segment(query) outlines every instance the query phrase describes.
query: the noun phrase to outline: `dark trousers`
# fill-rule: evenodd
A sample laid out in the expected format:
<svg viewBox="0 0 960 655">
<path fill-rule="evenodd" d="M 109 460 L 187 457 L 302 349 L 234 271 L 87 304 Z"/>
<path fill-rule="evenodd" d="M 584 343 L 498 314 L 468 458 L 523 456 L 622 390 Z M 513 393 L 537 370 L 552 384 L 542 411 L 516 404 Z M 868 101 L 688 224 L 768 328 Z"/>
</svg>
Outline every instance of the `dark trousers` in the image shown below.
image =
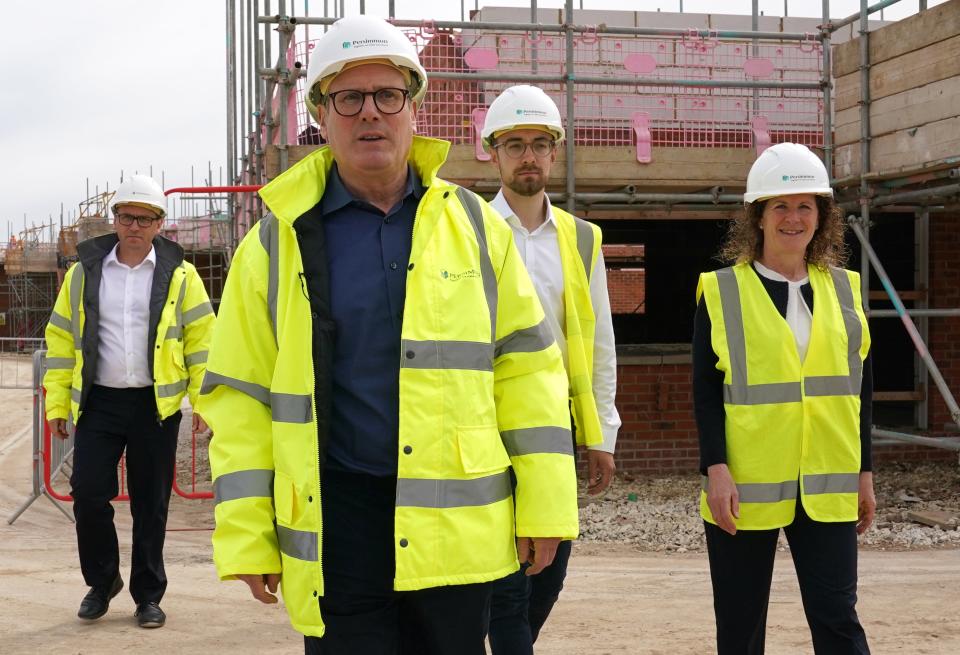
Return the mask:
<svg viewBox="0 0 960 655">
<path fill-rule="evenodd" d="M 111 501 L 119 492 L 117 468 L 121 456 L 126 448 L 127 486 L 133 523 L 133 546 L 129 589 L 136 603 L 160 602 L 167 585 L 163 562 L 163 550 L 168 508 L 173 479 L 180 411 L 159 423 L 152 388 L 116 389 L 93 385 L 76 429 L 71 484 L 81 569 L 87 585 L 106 591 L 119 572 L 119 548 Z"/>
<path fill-rule="evenodd" d="M 796 570 L 806 617 L 812 634 L 814 650 L 818 655 L 869 654 L 867 641 L 855 609 L 857 580 L 857 542 L 854 522 L 832 523 L 817 522 L 809 518 L 798 500 L 794 522 L 784 528 Z M 767 610 L 779 530 L 741 530 L 732 536 L 713 525 L 705 522 L 706 535 L 712 582 L 717 630 L 718 655 L 758 655 L 764 652 Z"/>
<path fill-rule="evenodd" d="M 526 577 L 525 572 L 528 565 L 524 564 L 519 571 L 495 582 L 490 610 L 489 639 L 492 655 L 532 655 L 534 644 L 562 589 L 572 548 L 572 541 L 563 541 L 559 544 L 554 561 L 539 574 Z"/>
<path fill-rule="evenodd" d="M 397 478 L 383 478 L 328 469 L 323 472 L 322 485 L 324 595 L 320 600 L 321 614 L 326 627 L 324 638 L 305 637 L 305 653 L 311 655 L 484 655 L 484 619 L 489 606 L 491 583 L 450 586 L 403 592 L 393 591 L 395 571 L 394 544 L 394 515 Z"/>
</svg>

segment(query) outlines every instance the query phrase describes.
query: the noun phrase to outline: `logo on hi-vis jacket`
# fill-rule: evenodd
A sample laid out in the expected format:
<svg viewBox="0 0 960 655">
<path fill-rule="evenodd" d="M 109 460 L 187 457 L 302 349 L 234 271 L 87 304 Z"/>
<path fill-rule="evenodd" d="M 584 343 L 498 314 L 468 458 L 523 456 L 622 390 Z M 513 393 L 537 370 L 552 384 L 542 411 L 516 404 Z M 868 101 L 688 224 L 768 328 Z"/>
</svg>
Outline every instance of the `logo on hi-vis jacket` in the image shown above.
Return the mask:
<svg viewBox="0 0 960 655">
<path fill-rule="evenodd" d="M 453 281 L 457 281 L 470 278 L 479 278 L 481 275 L 479 271 L 475 269 L 469 269 L 459 273 L 455 273 L 445 270 L 441 270 L 441 276 L 444 280 Z"/>
</svg>

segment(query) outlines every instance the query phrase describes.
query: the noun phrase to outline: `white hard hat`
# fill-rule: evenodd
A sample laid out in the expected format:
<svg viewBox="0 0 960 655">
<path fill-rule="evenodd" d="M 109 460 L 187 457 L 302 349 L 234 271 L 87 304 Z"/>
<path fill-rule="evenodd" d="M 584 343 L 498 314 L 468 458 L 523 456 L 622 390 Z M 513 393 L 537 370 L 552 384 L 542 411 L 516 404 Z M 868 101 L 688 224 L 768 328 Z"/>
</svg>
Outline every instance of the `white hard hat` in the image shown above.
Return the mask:
<svg viewBox="0 0 960 655">
<path fill-rule="evenodd" d="M 314 88 L 317 83 L 340 72 L 351 65 L 369 60 L 379 60 L 393 65 L 410 74 L 409 87 L 411 101 L 417 102 L 422 99 L 427 87 L 427 74 L 420 62 L 416 47 L 401 30 L 384 20 L 370 15 L 357 15 L 343 18 L 332 24 L 329 29 L 316 43 L 311 53 L 306 80 L 306 104 L 311 115 L 318 121 L 317 104 L 322 97 Z"/>
<path fill-rule="evenodd" d="M 514 129 L 521 129 L 528 126 L 545 128 L 559 141 L 564 138 L 565 133 L 557 106 L 551 98 L 539 87 L 528 85 L 517 85 L 506 89 L 492 102 L 487 112 L 482 134 L 485 144 L 490 145 L 495 134 Z"/>
<path fill-rule="evenodd" d="M 779 143 L 768 148 L 757 158 L 749 172 L 744 202 L 746 204 L 779 196 L 795 194 L 810 194 L 833 197 L 833 191 L 830 185 L 828 172 L 820 158 L 804 145 L 792 143 Z"/>
<path fill-rule="evenodd" d="M 110 202 L 109 207 L 112 213 L 119 205 L 131 204 L 156 210 L 162 219 L 166 214 L 166 197 L 160 184 L 150 176 L 144 175 L 134 175 L 120 184 Z"/>
</svg>

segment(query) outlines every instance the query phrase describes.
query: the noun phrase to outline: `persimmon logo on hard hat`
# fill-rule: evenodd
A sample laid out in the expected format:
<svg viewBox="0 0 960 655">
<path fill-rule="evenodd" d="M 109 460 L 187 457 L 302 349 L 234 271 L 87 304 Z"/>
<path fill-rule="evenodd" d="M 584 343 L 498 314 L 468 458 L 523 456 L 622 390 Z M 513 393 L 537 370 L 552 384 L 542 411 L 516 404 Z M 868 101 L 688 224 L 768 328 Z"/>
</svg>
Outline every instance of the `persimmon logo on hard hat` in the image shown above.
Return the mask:
<svg viewBox="0 0 960 655">
<path fill-rule="evenodd" d="M 533 109 L 525 109 L 521 108 L 516 110 L 516 115 L 521 116 L 548 117 L 547 112 L 539 110 Z"/>
<path fill-rule="evenodd" d="M 813 182 L 816 180 L 815 176 L 809 175 L 782 175 L 782 182 Z"/>
<path fill-rule="evenodd" d="M 359 48 L 374 46 L 377 47 L 385 47 L 389 45 L 388 41 L 384 39 L 361 39 L 363 40 L 342 41 L 342 49 Z"/>
</svg>

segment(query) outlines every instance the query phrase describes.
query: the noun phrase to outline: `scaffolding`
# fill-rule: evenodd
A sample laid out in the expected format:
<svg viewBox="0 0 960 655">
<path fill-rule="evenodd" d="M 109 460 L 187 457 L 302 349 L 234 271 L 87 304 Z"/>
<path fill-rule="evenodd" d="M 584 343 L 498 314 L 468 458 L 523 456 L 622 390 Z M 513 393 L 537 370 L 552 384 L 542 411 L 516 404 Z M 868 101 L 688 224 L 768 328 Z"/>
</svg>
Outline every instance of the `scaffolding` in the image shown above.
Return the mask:
<svg viewBox="0 0 960 655">
<path fill-rule="evenodd" d="M 389 17 L 417 46 L 432 83 L 418 116 L 418 132 L 453 142 L 443 176 L 490 197 L 499 185 L 477 170 L 486 157 L 478 137 L 487 106 L 505 86 L 525 82 L 539 85 L 558 102 L 568 136 L 557 165 L 562 177 L 549 180 L 550 200 L 591 218 L 725 218 L 740 210 L 747 169 L 762 149 L 784 140 L 805 143 L 820 153 L 833 174 L 842 208 L 860 211 L 851 223 L 860 242 L 865 306 L 872 319 L 899 315 L 918 351 L 915 374 L 916 428 L 927 429 L 926 376 L 933 375 L 955 424 L 960 422 L 957 405 L 925 346 L 931 318 L 960 315 L 960 309 L 927 309 L 924 292 L 929 282 L 929 220 L 931 212 L 960 207 L 960 168 L 945 166 L 878 179 L 870 170 L 870 15 L 898 1 L 883 0 L 837 22 L 830 18 L 830 0 L 822 0 L 821 18 L 807 31 L 786 32 L 787 18 L 778 23 L 760 15 L 758 1 L 753 0 L 749 29 L 732 20 L 705 25 L 638 28 L 630 25 L 665 25 L 664 20 L 623 24 L 595 18 L 612 12 L 584 12 L 568 0 L 562 9 L 541 9 L 531 0 L 527 22 L 482 9 L 465 21 L 462 1 L 460 21 L 397 20 L 394 1 L 389 2 Z M 343 4 L 324 2 L 323 16 L 296 15 L 295 1 L 226 0 L 227 184 L 262 185 L 317 147 L 319 135 L 302 108 L 303 82 L 315 36 L 343 14 Z M 919 309 L 906 311 L 870 244 L 870 212 L 909 211 L 916 217 L 917 292 L 912 292 Z M 857 147 L 863 167 L 856 175 L 838 175 L 832 57 L 835 44 L 850 36 L 859 36 L 860 114 L 842 129 L 860 129 Z M 236 239 L 263 215 L 263 205 L 255 195 L 234 196 L 226 211 Z M 878 275 L 895 309 L 870 309 L 870 274 Z M 877 428 L 879 439 L 921 442 L 915 436 Z M 655 172 L 663 161 L 672 163 L 670 179 L 657 179 Z M 720 180 L 696 174 L 715 171 Z"/>
<path fill-rule="evenodd" d="M 15 339 L 16 348 L 31 349 L 37 344 L 35 340 L 43 337 L 44 330 L 56 298 L 57 286 L 56 249 L 54 238 L 54 225 L 52 221 L 48 224 L 31 227 L 20 232 L 18 237 L 12 238 L 5 250 L 3 269 L 6 278 L 2 287 L 3 298 L 0 302 L 3 317 L 0 334 Z"/>
</svg>

